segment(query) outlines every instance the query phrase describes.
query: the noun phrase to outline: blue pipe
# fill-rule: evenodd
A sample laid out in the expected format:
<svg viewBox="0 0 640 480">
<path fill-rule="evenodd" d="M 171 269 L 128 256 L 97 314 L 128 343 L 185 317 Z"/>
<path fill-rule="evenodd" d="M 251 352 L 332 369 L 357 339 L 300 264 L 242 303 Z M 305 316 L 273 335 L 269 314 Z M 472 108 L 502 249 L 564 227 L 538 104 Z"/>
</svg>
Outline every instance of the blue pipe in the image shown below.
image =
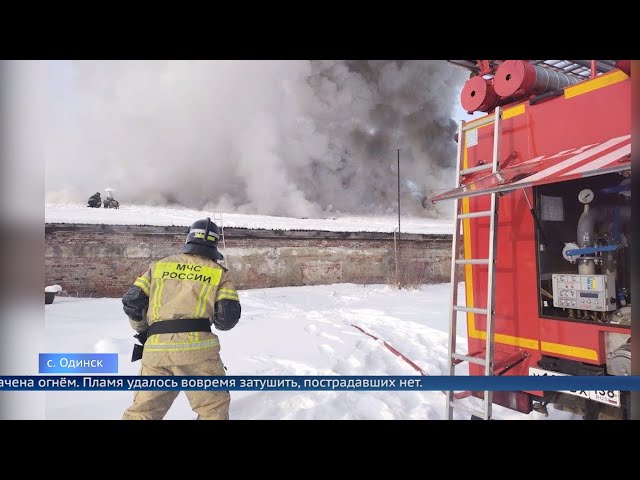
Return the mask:
<svg viewBox="0 0 640 480">
<path fill-rule="evenodd" d="M 627 185 L 621 185 L 602 189 L 598 192 L 603 193 L 619 193 L 629 191 L 631 191 L 631 185 L 629 184 Z"/>
<path fill-rule="evenodd" d="M 615 251 L 618 249 L 618 245 L 606 245 L 608 246 L 594 247 L 588 247 L 577 249 L 567 250 L 566 255 L 570 256 L 574 256 L 585 255 L 600 252 L 604 252 Z"/>
</svg>

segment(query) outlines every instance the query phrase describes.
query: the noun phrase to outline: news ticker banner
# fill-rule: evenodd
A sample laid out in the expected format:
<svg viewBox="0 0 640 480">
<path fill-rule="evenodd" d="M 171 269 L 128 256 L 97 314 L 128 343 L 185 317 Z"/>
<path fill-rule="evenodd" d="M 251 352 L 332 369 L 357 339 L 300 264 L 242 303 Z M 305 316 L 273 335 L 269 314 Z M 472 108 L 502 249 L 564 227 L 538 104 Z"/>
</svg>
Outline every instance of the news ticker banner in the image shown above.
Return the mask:
<svg viewBox="0 0 640 480">
<path fill-rule="evenodd" d="M 56 376 L 41 375 L 37 376 L 0 376 L 0 390 L 67 391 L 99 390 L 113 391 L 164 390 L 214 390 L 237 391 L 450 391 L 533 391 L 602 392 L 640 390 L 640 376 L 495 376 L 491 377 L 477 376 L 98 376 L 78 376 L 74 375 Z"/>
<path fill-rule="evenodd" d="M 218 377 L 116 376 L 103 375 L 118 373 L 118 353 L 40 353 L 39 358 L 39 373 L 50 375 L 28 376 L 0 376 L 0 390 L 104 390 L 108 391 L 129 390 L 161 390 L 294 391 L 300 390 L 315 391 L 392 391 L 403 390 L 426 391 L 484 391 L 564 391 L 568 392 L 627 391 L 640 390 L 640 376 L 494 376 L 490 377 L 478 376 L 222 376 Z"/>
</svg>

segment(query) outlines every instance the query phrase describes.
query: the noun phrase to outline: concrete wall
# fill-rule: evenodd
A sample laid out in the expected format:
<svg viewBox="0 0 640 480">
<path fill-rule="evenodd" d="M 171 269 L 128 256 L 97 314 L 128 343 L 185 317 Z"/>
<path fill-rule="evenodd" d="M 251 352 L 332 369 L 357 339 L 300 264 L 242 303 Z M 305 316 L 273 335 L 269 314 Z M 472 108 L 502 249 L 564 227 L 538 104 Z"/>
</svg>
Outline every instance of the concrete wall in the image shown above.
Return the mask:
<svg viewBox="0 0 640 480">
<path fill-rule="evenodd" d="M 393 234 L 255 230 L 226 228 L 225 233 L 227 265 L 232 272 L 238 289 L 340 283 L 384 283 L 394 278 L 395 272 Z M 179 252 L 185 240 L 187 228 L 177 227 L 48 224 L 45 228 L 46 243 L 45 262 L 45 278 L 47 285 L 60 284 L 67 295 L 90 297 L 120 297 L 138 276 L 152 261 Z M 401 261 L 421 283 L 449 282 L 451 237 L 447 235 L 419 235 L 403 234 L 400 252 Z"/>
</svg>

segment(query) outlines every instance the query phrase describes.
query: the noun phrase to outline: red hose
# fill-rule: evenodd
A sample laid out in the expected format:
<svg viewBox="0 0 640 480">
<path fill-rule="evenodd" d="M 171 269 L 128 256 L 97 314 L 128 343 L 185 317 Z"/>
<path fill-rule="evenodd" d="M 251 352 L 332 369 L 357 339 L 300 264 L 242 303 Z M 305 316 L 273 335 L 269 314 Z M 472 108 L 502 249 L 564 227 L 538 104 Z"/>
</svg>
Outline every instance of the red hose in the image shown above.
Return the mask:
<svg viewBox="0 0 640 480">
<path fill-rule="evenodd" d="M 417 371 L 422 375 L 427 377 L 427 374 L 417 365 L 404 355 L 389 344 L 385 341 L 383 341 L 384 346 L 389 350 L 395 355 L 399 357 Z M 352 326 L 360 331 L 366 335 L 376 340 L 380 340 L 379 338 L 367 332 L 359 326 L 352 324 Z"/>
</svg>

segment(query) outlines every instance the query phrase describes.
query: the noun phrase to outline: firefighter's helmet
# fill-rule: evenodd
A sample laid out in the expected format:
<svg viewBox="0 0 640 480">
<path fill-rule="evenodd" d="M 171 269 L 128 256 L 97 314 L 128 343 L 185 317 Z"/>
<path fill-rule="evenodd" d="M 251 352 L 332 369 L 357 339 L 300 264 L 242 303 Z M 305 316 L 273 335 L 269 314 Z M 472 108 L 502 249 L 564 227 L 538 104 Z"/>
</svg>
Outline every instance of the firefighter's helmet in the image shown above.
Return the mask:
<svg viewBox="0 0 640 480">
<path fill-rule="evenodd" d="M 195 246 L 201 246 L 210 249 L 210 255 L 214 260 L 224 258 L 217 250 L 220 234 L 220 228 L 209 218 L 195 221 L 191 226 L 186 239 L 184 252 L 188 252 L 197 250 L 201 250 Z"/>
</svg>

